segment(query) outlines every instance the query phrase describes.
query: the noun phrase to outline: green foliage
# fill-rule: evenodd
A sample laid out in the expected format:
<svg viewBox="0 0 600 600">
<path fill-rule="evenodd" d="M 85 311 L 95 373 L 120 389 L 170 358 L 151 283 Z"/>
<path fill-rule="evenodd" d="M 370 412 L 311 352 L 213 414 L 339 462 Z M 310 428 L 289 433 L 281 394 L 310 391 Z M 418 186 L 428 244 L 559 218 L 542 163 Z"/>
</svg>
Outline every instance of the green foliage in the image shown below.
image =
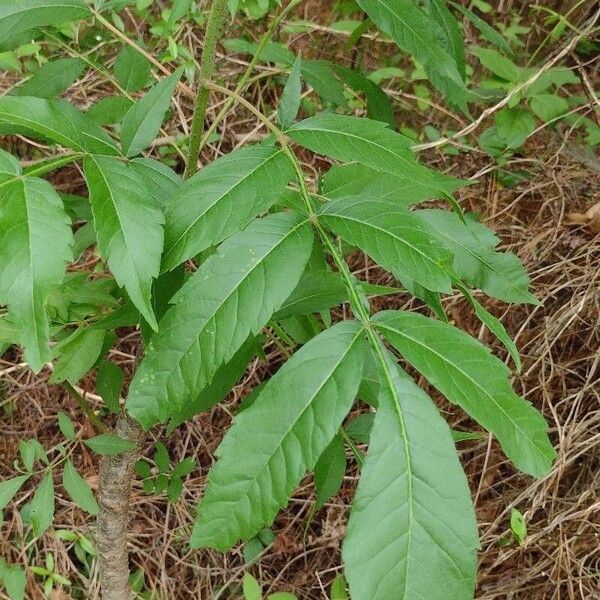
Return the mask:
<svg viewBox="0 0 600 600">
<path fill-rule="evenodd" d="M 62 200 L 49 183 L 41 179 L 21 176 L 17 168 L 13 173 L 0 173 L 0 229 L 3 233 L 3 241 L 0 250 L 0 303 L 8 305 L 11 318 L 19 329 L 20 342 L 25 349 L 26 359 L 36 372 L 51 359 L 49 344 L 49 322 L 45 307 L 50 291 L 61 282 L 67 264 L 72 258 L 71 248 L 73 240 L 69 219 L 64 211 Z"/>
<path fill-rule="evenodd" d="M 54 98 L 66 90 L 75 80 L 79 78 L 86 68 L 86 62 L 77 58 L 65 58 L 52 61 L 44 64 L 27 81 L 11 90 L 11 95 L 24 96 L 32 96 L 40 98 Z"/>
<path fill-rule="evenodd" d="M 63 485 L 69 495 L 72 499 L 81 509 L 90 514 L 95 515 L 99 513 L 99 508 L 92 491 L 87 483 L 77 471 L 71 461 L 66 460 L 63 470 Z"/>
<path fill-rule="evenodd" d="M 539 413 L 512 391 L 508 378 L 509 372 L 506 366 L 475 339 L 451 325 L 414 313 L 390 311 L 382 311 L 373 320 L 392 345 L 439 390 L 451 401 L 459 405 L 476 420 L 495 434 L 508 457 L 523 471 L 535 476 L 540 476 L 547 472 L 556 454 L 547 437 L 547 425 Z"/>
<path fill-rule="evenodd" d="M 172 96 L 176 86 L 182 75 L 182 71 L 178 70 L 158 83 L 145 95 L 134 103 L 125 116 L 122 123 L 121 146 L 127 157 L 132 157 L 141 153 L 156 138 L 171 102 Z"/>
<path fill-rule="evenodd" d="M 395 363 L 395 359 L 381 349 L 380 395 L 368 453 L 362 471 L 349 522 L 343 551 L 352 597 L 379 600 L 395 597 L 410 598 L 415 597 L 464 599 L 473 598 L 478 540 L 476 523 L 467 482 L 458 460 L 449 429 L 430 399 Z"/>
<path fill-rule="evenodd" d="M 359 5 L 377 26 L 394 40 L 400 48 L 411 54 L 425 68 L 432 84 L 438 88 L 452 104 L 466 112 L 466 89 L 464 81 L 464 57 L 456 48 L 457 40 L 456 31 L 452 24 L 451 18 L 442 2 L 431 2 L 433 10 L 433 17 L 425 13 L 413 0 L 356 0 Z"/>
<path fill-rule="evenodd" d="M 164 163 L 139 155 L 154 143 L 191 55 L 175 41 L 181 20 L 204 18 L 191 1 L 180 0 L 157 16 L 143 0 L 133 8 L 162 41 L 160 60 L 181 65 L 135 100 L 122 95 L 103 98 L 84 113 L 57 96 L 81 75 L 86 65 L 78 59 L 52 59 L 0 101 L 0 135 L 25 135 L 68 150 L 33 163 L 24 172 L 15 156 L 0 152 L 0 303 L 7 306 L 0 342 L 20 343 L 33 370 L 53 360 L 52 383 L 75 382 L 97 367 L 96 390 L 106 404 L 98 417 L 120 412 L 124 371 L 104 358 L 116 338 L 112 329 L 139 325 L 145 345 L 129 388 L 124 409 L 145 428 L 168 422 L 168 431 L 225 397 L 269 339 L 291 355 L 270 380 L 260 383 L 240 407 L 216 454 L 191 537 L 191 546 L 227 550 L 243 539 L 245 560 L 253 560 L 274 537 L 268 528 L 306 473 L 314 473 L 316 511 L 339 491 L 349 458 L 362 468 L 343 550 L 352 600 L 425 597 L 432 600 L 473 598 L 478 537 L 470 494 L 453 442 L 478 437 L 478 433 L 452 432 L 427 394 L 401 369 L 386 343 L 452 402 L 495 435 L 510 460 L 524 472 L 539 477 L 548 471 L 555 455 L 543 417 L 511 389 L 508 368 L 481 343 L 447 322 L 442 296 L 460 292 L 479 320 L 502 342 L 519 369 L 519 352 L 502 325 L 485 307 L 477 290 L 504 302 L 538 303 L 528 290 L 529 280 L 516 255 L 496 250 L 500 240 L 486 227 L 462 211 L 452 194 L 466 183 L 420 164 L 412 149 L 417 132 L 398 127 L 393 103 L 379 84 L 392 76 L 408 81 L 420 107 L 434 101 L 424 78 L 468 116 L 468 103 L 483 102 L 530 80 L 534 70 L 517 65 L 518 22 L 501 34 L 473 11 L 451 4 L 495 48 L 476 46 L 470 51 L 491 74 L 475 93 L 457 18 L 443 0 L 358 0 L 368 19 L 337 26 L 350 33 L 349 48 L 374 25 L 414 59 L 416 69 L 408 72 L 395 61 L 374 73 L 296 56 L 283 44 L 264 40 L 260 59 L 281 66 L 273 82 L 284 85 L 276 115 L 256 113 L 273 134 L 260 144 L 227 152 L 185 181 Z M 500 160 L 523 145 L 539 123 L 562 119 L 572 106 L 559 89 L 578 81 L 571 71 L 554 66 L 495 113 L 495 122 L 479 142 Z M 0 483 L 0 509 L 6 507 L 30 477 L 37 483 L 31 502 L 20 510 L 31 540 L 51 527 L 54 510 L 53 461 L 36 440 L 21 440 L 18 476 Z M 85 4 L 71 0 L 26 0 L 0 8 L 0 34 L 17 33 L 91 16 Z M 158 441 L 153 458 L 135 464 L 145 490 L 180 502 L 185 479 L 196 463 L 184 458 L 174 465 L 165 445 Z M 121 92 L 136 93 L 151 85 L 149 59 L 129 44 L 118 52 L 113 71 Z M 100 506 L 61 444 L 62 483 L 68 495 L 81 509 L 94 516 Z M 350 273 L 344 257 L 359 248 L 399 281 L 399 286 L 369 286 Z M 59 195 L 42 176 L 73 162 L 82 163 L 88 195 Z M 401 292 L 416 296 L 427 313 L 387 311 L 372 315 L 369 297 Z M 136 445 L 107 431 L 83 442 L 95 453 L 110 456 L 132 451 Z M 314 187 L 307 183 L 294 144 L 325 157 L 318 165 L 334 163 Z M 67 265 L 92 246 L 100 257 L 93 273 L 65 273 Z M 0 562 L 0 576 L 10 596 L 19 597 L 22 575 Z M 48 590 L 63 584 L 50 559 L 35 570 Z M 65 413 L 58 413 L 59 426 L 70 448 L 78 443 L 79 430 Z M 75 553 L 90 572 L 94 548 L 74 533 Z M 257 17 L 270 9 L 272 2 L 250 0 L 230 6 Z M 97 2 L 122 32 L 126 29 L 117 11 L 130 2 Z M 260 584 L 247 573 L 242 590 L 247 600 L 263 599 Z M 251 55 L 260 48 L 244 39 L 228 39 L 226 48 Z M 348 599 L 344 577 L 336 578 L 331 587 L 331 600 Z M 436 198 L 447 200 L 453 211 L 418 207 L 419 202 Z M 373 409 L 345 423 L 358 397 Z M 515 519 L 512 536 L 521 544 L 527 528 Z M 277 591 L 271 600 L 291 600 L 292 594 Z M 426 135 L 435 140 L 442 134 L 430 126 Z M 316 94 L 301 102 L 303 86 Z M 177 138 L 176 150 L 186 150 L 183 138 Z"/>
<path fill-rule="evenodd" d="M 21 32 L 42 26 L 55 25 L 88 17 L 89 12 L 83 0 L 23 0 L 11 2 L 4 2 L 0 8 L 0 39 L 7 37 L 9 34 L 13 36 Z"/>
<path fill-rule="evenodd" d="M 83 441 L 85 445 L 98 454 L 108 456 L 115 455 L 132 450 L 135 446 L 135 444 L 116 435 L 107 433 L 105 433 Z"/>
<path fill-rule="evenodd" d="M 157 325 L 150 299 L 152 280 L 159 274 L 162 249 L 164 216 L 152 195 L 146 192 L 146 183 L 132 166 L 119 160 L 103 156 L 88 155 L 84 162 L 84 169 L 90 193 L 90 199 L 100 254 L 107 263 L 119 284 L 125 287 L 132 301 L 149 324 L 156 330 Z"/>
<path fill-rule="evenodd" d="M 26 580 L 26 574 L 23 568 L 18 565 L 10 565 L 5 560 L 0 558 L 0 583 L 4 588 L 10 600 L 24 600 L 25 596 Z"/>
</svg>

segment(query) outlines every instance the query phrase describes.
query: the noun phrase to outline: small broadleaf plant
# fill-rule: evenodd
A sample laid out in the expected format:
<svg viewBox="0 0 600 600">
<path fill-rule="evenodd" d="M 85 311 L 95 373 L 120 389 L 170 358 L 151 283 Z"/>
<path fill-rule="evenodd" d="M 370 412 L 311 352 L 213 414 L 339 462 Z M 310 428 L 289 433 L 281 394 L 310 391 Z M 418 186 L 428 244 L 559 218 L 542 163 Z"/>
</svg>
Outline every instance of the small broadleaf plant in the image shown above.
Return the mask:
<svg viewBox="0 0 600 600">
<path fill-rule="evenodd" d="M 89 448 L 113 461 L 135 451 L 136 440 L 127 439 L 126 428 L 109 429 L 110 413 L 119 413 L 145 430 L 162 423 L 170 430 L 224 398 L 252 358 L 260 354 L 264 330 L 297 349 L 238 413 L 216 453 L 190 539 L 191 547 L 226 551 L 270 526 L 304 476 L 314 471 L 320 507 L 337 490 L 345 469 L 344 440 L 368 442 L 366 457 L 351 443 L 362 469 L 342 551 L 352 600 L 429 599 L 459 600 L 473 598 L 478 534 L 469 488 L 455 449 L 453 434 L 428 395 L 400 365 L 409 364 L 443 395 L 494 435 L 515 467 L 535 477 L 547 473 L 555 455 L 543 417 L 511 389 L 509 369 L 480 342 L 451 324 L 444 313 L 441 296 L 461 292 L 484 325 L 504 344 L 518 368 L 519 354 L 502 325 L 474 296 L 474 289 L 508 303 L 537 303 L 528 290 L 528 278 L 516 255 L 495 250 L 499 241 L 489 229 L 461 211 L 452 195 L 465 183 L 419 164 L 408 140 L 386 122 L 325 111 L 299 121 L 303 60 L 295 60 L 278 111 L 280 127 L 237 94 L 201 78 L 194 124 L 202 134 L 203 99 L 210 90 L 233 96 L 270 131 L 264 141 L 223 155 L 194 174 L 198 157 L 191 151 L 186 179 L 156 160 L 142 156 L 158 134 L 176 88 L 189 91 L 177 69 L 125 107 L 120 126 L 109 133 L 90 116 L 62 99 L 10 94 L 0 97 L 0 134 L 23 134 L 67 150 L 23 169 L 16 156 L 0 151 L 0 303 L 8 308 L 1 321 L 3 341 L 22 345 L 25 359 L 36 373 L 52 362 L 52 380 L 71 390 L 90 369 L 98 368 L 97 391 L 106 404 L 101 415 L 87 411 L 101 435 L 86 441 Z M 460 30 L 444 2 L 383 1 L 358 0 L 373 22 L 424 65 L 434 86 L 465 110 L 467 100 Z M 40 465 L 43 476 L 27 512 L 36 537 L 51 526 L 54 508 L 52 468 L 66 461 L 64 485 L 73 500 L 102 521 L 105 504 L 97 503 L 70 459 L 49 460 L 39 444 L 24 444 L 22 474 L 0 485 L 2 509 Z M 14 33 L 77 19 L 104 18 L 79 0 L 26 0 L 0 5 L 0 32 Z M 358 248 L 395 277 L 404 289 L 423 302 L 423 311 L 384 310 L 373 315 L 369 298 L 399 290 L 366 284 L 351 273 L 343 252 Z M 123 407 L 119 401 L 124 373 L 104 356 L 115 342 L 114 328 L 139 324 L 144 346 Z M 86 197 L 61 194 L 42 176 L 74 162 L 80 163 L 89 192 Z M 335 161 L 317 188 L 310 185 L 295 152 L 298 146 Z M 90 247 L 95 247 L 102 264 L 92 279 L 68 268 Z M 205 55 L 215 45 L 225 2 L 216 0 L 209 16 Z M 354 424 L 350 437 L 342 426 L 358 398 L 372 404 L 372 415 Z M 77 443 L 78 429 L 63 414 L 59 426 L 71 444 Z M 333 323 L 331 309 L 346 302 L 354 316 Z M 417 207 L 424 199 L 448 200 L 449 209 Z M 416 25 L 426 38 L 410 37 Z M 149 79 L 145 61 L 140 83 Z"/>
</svg>

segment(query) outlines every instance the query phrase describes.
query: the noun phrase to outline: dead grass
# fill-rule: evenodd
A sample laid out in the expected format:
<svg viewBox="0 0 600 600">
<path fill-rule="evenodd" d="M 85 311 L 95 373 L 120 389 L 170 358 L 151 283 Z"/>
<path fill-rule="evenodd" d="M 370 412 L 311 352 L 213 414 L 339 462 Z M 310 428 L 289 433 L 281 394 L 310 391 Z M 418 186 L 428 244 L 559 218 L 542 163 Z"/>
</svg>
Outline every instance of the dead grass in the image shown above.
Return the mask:
<svg viewBox="0 0 600 600">
<path fill-rule="evenodd" d="M 597 158 L 576 159 L 574 132 L 543 130 L 530 139 L 522 156 L 513 158 L 506 169 L 526 169 L 529 177 L 513 189 L 503 188 L 496 179 L 493 160 L 477 151 L 452 157 L 432 151 L 424 159 L 462 178 L 481 174 L 477 183 L 457 195 L 464 209 L 477 211 L 503 240 L 503 246 L 519 254 L 532 278 L 532 289 L 541 302 L 540 306 L 512 307 L 488 300 L 484 304 L 502 320 L 523 355 L 523 372 L 514 379 L 515 388 L 546 415 L 559 456 L 550 474 L 538 482 L 516 473 L 492 438 L 460 444 L 460 454 L 475 498 L 481 541 L 478 600 L 587 600 L 600 597 L 600 288 L 599 284 L 600 236 L 585 228 L 566 225 L 567 212 L 584 212 L 600 200 Z M 275 346 L 266 347 L 267 360 L 256 360 L 225 402 L 182 426 L 167 441 L 158 428 L 151 433 L 145 447 L 149 458 L 156 438 L 167 442 L 173 461 L 193 455 L 201 466 L 186 482 L 182 498 L 172 506 L 162 497 L 146 496 L 137 485 L 132 504 L 132 534 L 130 544 L 132 567 L 144 569 L 147 588 L 158 592 L 152 597 L 170 599 L 239 597 L 239 582 L 246 567 L 240 549 L 226 555 L 210 552 L 188 552 L 185 543 L 215 450 L 240 400 L 279 366 L 283 357 Z M 303 600 L 325 600 L 331 579 L 341 571 L 339 549 L 358 472 L 353 465 L 339 494 L 306 525 L 314 495 L 310 477 L 306 479 L 273 525 L 277 538 L 251 569 L 269 591 L 294 591 Z M 0 360 L 0 406 L 5 410 L 0 420 L 0 477 L 10 477 L 20 438 L 37 437 L 47 449 L 63 442 L 56 424 L 56 411 L 63 410 L 82 423 L 76 404 L 58 387 L 47 385 L 48 371 L 35 376 L 22 363 L 14 348 Z M 41 564 L 46 551 L 56 554 L 57 571 L 71 578 L 75 587 L 88 589 L 87 598 L 99 597 L 93 571 L 89 582 L 80 571 L 71 548 L 49 533 L 27 550 L 14 541 L 24 533 L 18 511 L 8 507 L 0 539 L 0 554 L 15 563 Z M 236 109 L 222 124 L 220 141 L 204 149 L 204 161 L 265 134 L 243 110 Z M 399 116 L 417 129 L 427 123 L 455 126 L 465 118 L 432 108 L 431 114 L 418 116 L 412 99 L 404 91 L 390 90 L 403 104 Z M 506 351 L 478 325 L 459 296 L 446 300 L 447 313 L 460 325 L 506 358 Z M 55 526 L 90 534 L 93 524 L 64 495 L 57 476 L 57 512 Z M 69 94 L 79 106 L 115 91 L 98 74 L 88 74 Z M 275 69 L 261 66 L 257 72 L 271 75 L 258 80 L 245 94 L 257 107 L 269 112 L 279 90 L 270 83 Z M 325 31 L 295 41 L 312 57 L 344 54 L 339 40 Z M 509 514 L 514 506 L 526 516 L 529 534 L 523 545 L 502 546 L 499 541 L 508 534 Z M 131 372 L 138 332 L 124 329 L 110 357 Z M 354 256 L 352 266 L 359 278 L 375 283 L 392 283 L 392 279 L 362 256 Z M 94 488 L 97 478 L 96 458 L 80 443 L 73 454 L 77 466 Z M 179 97 L 164 143 L 177 131 L 186 133 L 191 111 L 188 100 Z M 463 429 L 476 427 L 462 412 L 437 398 L 451 426 Z M 76 169 L 68 169 L 55 180 L 64 191 L 82 191 L 82 177 Z M 246 66 L 238 57 L 221 57 L 221 72 L 230 84 Z M 382 51 L 379 42 L 364 44 L 365 60 L 377 64 Z M 419 306 L 409 298 L 399 294 L 376 307 Z M 192 50 L 200 45 L 199 32 L 187 27 L 180 34 Z M 41 583 L 30 575 L 27 599 L 43 598 Z M 306 155 L 306 173 L 324 171 L 326 163 Z M 592 82 L 600 88 L 596 62 L 584 67 Z M 27 157 L 24 141 L 14 138 L 9 147 Z M 27 484 L 17 506 L 31 499 L 32 486 Z M 95 392 L 92 375 L 80 384 L 86 391 Z M 214 98 L 209 117 L 219 110 L 222 99 Z M 306 16 L 314 18 L 319 2 L 306 8 Z M 81 439 L 94 435 L 89 425 L 82 426 Z M 3 90 L 16 82 L 2 79 Z M 98 258 L 90 255 L 86 269 Z M 66 591 L 55 597 L 69 598 Z"/>
</svg>

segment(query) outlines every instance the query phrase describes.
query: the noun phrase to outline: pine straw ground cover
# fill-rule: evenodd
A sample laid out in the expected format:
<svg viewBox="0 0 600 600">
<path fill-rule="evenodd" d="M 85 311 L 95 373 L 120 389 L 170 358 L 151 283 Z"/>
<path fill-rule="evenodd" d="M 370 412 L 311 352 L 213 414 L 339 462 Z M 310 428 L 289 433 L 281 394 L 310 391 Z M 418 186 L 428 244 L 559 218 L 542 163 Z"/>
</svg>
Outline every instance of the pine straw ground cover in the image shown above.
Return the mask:
<svg viewBox="0 0 600 600">
<path fill-rule="evenodd" d="M 522 353 L 523 371 L 514 381 L 515 388 L 546 415 L 560 456 L 550 474 L 538 482 L 516 473 L 491 437 L 458 444 L 475 500 L 481 540 L 478 600 L 551 600 L 600 598 L 600 235 L 597 228 L 570 224 L 569 213 L 584 213 L 600 201 L 600 161 L 577 148 L 574 132 L 564 129 L 553 131 L 545 128 L 531 137 L 521 155 L 512 159 L 507 169 L 527 171 L 528 177 L 511 189 L 500 186 L 492 159 L 476 150 L 453 158 L 431 149 L 422 158 L 455 175 L 478 180 L 458 194 L 463 209 L 477 211 L 502 239 L 504 248 L 517 252 L 532 277 L 532 290 L 542 302 L 538 307 L 510 307 L 490 301 L 485 306 L 501 319 Z M 341 492 L 309 521 L 315 491 L 308 477 L 272 527 L 277 536 L 252 567 L 245 566 L 241 550 L 224 556 L 211 551 L 188 552 L 185 542 L 214 452 L 238 404 L 254 387 L 277 369 L 283 357 L 278 345 L 266 345 L 266 360 L 255 360 L 234 392 L 220 405 L 180 427 L 167 441 L 173 462 L 192 456 L 200 466 L 186 481 L 182 497 L 173 505 L 166 498 L 146 495 L 137 483 L 132 506 L 131 562 L 145 573 L 146 590 L 160 590 L 155 599 L 239 598 L 239 582 L 244 571 L 250 568 L 268 591 L 293 591 L 303 600 L 325 599 L 330 581 L 340 570 L 339 548 L 356 479 L 356 465 L 348 473 Z M 48 449 L 62 441 L 55 415 L 62 409 L 80 421 L 77 406 L 60 387 L 48 385 L 48 369 L 34 377 L 13 349 L 1 358 L 0 477 L 10 476 L 21 438 L 35 437 Z M 90 587 L 70 547 L 50 532 L 37 542 L 30 564 L 41 564 L 47 551 L 55 554 L 57 572 L 70 577 L 75 587 Z M 223 123 L 220 140 L 204 150 L 206 157 L 264 134 L 248 115 L 237 108 Z M 93 523 L 67 500 L 58 482 L 56 527 L 90 534 Z M 90 72 L 69 91 L 69 99 L 83 108 L 112 90 L 101 76 Z M 0 554 L 11 562 L 26 564 L 23 552 L 10 542 L 24 527 L 16 510 L 7 509 L 0 539 Z M 459 296 L 446 300 L 448 315 L 506 358 L 506 351 L 474 321 Z M 124 328 L 110 358 L 129 371 L 134 362 L 139 333 Z M 400 118 L 417 130 L 430 123 L 440 128 L 457 117 L 435 108 L 426 116 L 405 107 Z M 502 545 L 500 540 L 508 535 L 510 512 L 514 506 L 524 514 L 529 529 L 524 545 Z M 316 48 L 340 48 L 344 43 L 326 31 L 297 38 L 295 45 L 316 58 Z M 254 104 L 266 110 L 275 103 L 278 89 L 265 76 L 245 93 Z M 352 266 L 358 277 L 372 283 L 395 284 L 389 275 L 371 266 L 363 255 L 353 255 Z M 165 135 L 186 131 L 192 107 L 180 96 Z M 94 488 L 97 480 L 96 458 L 80 444 L 76 466 Z M 76 168 L 62 172 L 55 181 L 63 191 L 84 192 L 83 178 Z M 471 430 L 475 427 L 457 408 L 444 403 L 435 394 L 453 428 Z M 221 56 L 221 72 L 232 82 L 247 65 L 241 58 Z M 381 308 L 403 308 L 413 302 L 401 294 L 378 302 Z M 583 67 L 591 89 L 600 87 L 597 61 Z M 201 33 L 188 27 L 180 35 L 192 49 L 201 42 Z M 30 575 L 27 598 L 43 598 L 41 582 Z M 145 456 L 151 457 L 156 439 L 166 439 L 157 428 L 146 439 Z M 95 254 L 87 254 L 76 268 L 87 271 L 99 260 Z M 307 167 L 317 173 L 329 166 L 306 155 Z M 95 401 L 93 377 L 79 384 Z M 381 48 L 368 46 L 365 59 L 375 63 Z M 16 154 L 23 142 L 13 137 L 9 149 Z M 209 114 L 216 114 L 223 101 L 215 97 Z M 315 18 L 314 3 L 305 7 L 305 17 Z M 394 96 L 410 104 L 410 94 L 399 91 Z M 55 591 L 55 598 L 70 598 L 67 589 Z M 3 91 L 16 82 L 5 77 L 1 84 Z M 262 66 L 258 72 L 272 75 L 276 69 Z M 568 56 L 564 63 L 578 68 L 574 56 Z M 95 433 L 84 426 L 81 439 Z M 599 101 L 590 94 L 590 110 Z M 92 581 L 90 599 L 98 597 Z"/>
</svg>

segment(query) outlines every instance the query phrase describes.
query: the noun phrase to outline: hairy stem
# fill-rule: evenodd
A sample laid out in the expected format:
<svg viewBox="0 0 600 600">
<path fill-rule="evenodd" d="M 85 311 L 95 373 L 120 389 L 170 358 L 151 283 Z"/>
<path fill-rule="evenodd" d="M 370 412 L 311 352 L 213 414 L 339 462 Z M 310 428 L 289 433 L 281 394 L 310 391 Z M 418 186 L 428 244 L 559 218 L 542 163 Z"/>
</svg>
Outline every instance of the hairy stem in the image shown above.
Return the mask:
<svg viewBox="0 0 600 600">
<path fill-rule="evenodd" d="M 235 88 L 234 93 L 239 96 L 244 90 L 254 69 L 261 57 L 263 50 L 270 41 L 284 18 L 288 15 L 288 13 L 304 0 L 292 0 L 273 21 L 261 39 L 255 53 Z M 227 100 L 217 115 L 212 121 L 209 127 L 200 140 L 199 151 L 205 145 L 212 134 L 226 115 L 236 100 L 236 96 L 229 96 Z"/>
<path fill-rule="evenodd" d="M 127 535 L 129 527 L 129 509 L 134 465 L 139 455 L 139 448 L 143 435 L 142 431 L 137 423 L 125 415 L 120 415 L 115 427 L 115 434 L 124 439 L 135 443 L 137 449 L 114 456 L 106 456 L 101 459 L 98 499 L 100 510 L 97 520 L 97 537 L 99 556 L 101 594 L 102 600 L 131 600 L 131 591 L 129 583 L 129 565 L 127 547 Z"/>
<path fill-rule="evenodd" d="M 191 128 L 189 154 L 184 175 L 186 179 L 192 176 L 197 170 L 201 140 L 204 129 L 204 121 L 208 103 L 209 89 L 205 86 L 205 82 L 211 79 L 214 71 L 217 42 L 225 21 L 226 15 L 227 0 L 213 0 L 208 20 L 197 85 L 197 91 Z"/>
</svg>

